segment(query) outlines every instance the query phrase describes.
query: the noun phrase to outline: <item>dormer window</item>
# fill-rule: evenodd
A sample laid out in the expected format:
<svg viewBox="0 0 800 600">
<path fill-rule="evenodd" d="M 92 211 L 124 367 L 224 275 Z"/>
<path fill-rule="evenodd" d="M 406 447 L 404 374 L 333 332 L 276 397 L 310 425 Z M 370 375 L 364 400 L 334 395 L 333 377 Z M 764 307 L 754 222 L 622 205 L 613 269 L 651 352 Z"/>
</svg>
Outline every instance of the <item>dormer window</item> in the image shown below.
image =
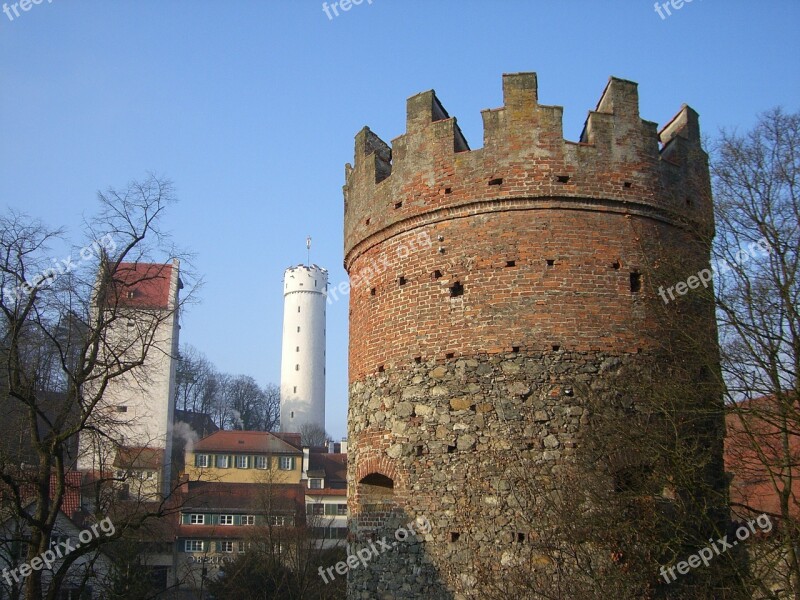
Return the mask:
<svg viewBox="0 0 800 600">
<path fill-rule="evenodd" d="M 309 479 L 309 489 L 323 489 L 324 485 L 322 484 L 324 483 L 323 479 L 319 478 L 311 478 L 313 479 Z"/>
</svg>

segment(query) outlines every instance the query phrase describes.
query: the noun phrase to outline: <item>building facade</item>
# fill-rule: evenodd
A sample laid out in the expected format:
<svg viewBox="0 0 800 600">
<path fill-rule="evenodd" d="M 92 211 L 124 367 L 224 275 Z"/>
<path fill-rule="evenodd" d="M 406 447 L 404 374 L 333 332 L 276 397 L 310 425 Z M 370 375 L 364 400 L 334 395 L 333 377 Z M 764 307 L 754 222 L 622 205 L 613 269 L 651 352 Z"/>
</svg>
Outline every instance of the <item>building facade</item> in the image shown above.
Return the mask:
<svg viewBox="0 0 800 600">
<path fill-rule="evenodd" d="M 433 526 L 430 533 L 401 544 L 366 568 L 349 573 L 349 598 L 481 598 L 480 576 L 512 564 L 518 547 L 541 534 L 543 525 L 523 523 L 518 489 L 512 485 L 511 469 L 526 460 L 526 478 L 552 497 L 556 480 L 574 459 L 588 423 L 590 398 L 612 393 L 618 372 L 646 365 L 677 366 L 687 357 L 668 345 L 675 330 L 663 322 L 657 283 L 679 281 L 709 265 L 708 232 L 714 230 L 707 162 L 701 148 L 697 113 L 686 106 L 661 130 L 639 116 L 637 84 L 612 77 L 577 142 L 563 140 L 561 107 L 540 105 L 535 73 L 503 75 L 504 107 L 483 111 L 484 146 L 473 151 L 432 90 L 408 99 L 406 132 L 388 145 L 366 127 L 355 138 L 355 164 L 347 165 L 344 192 L 345 266 L 351 278 L 349 367 L 348 474 L 353 550 L 422 516 Z M 706 415 L 704 460 L 721 475 L 721 395 L 712 392 L 699 400 Z M 717 345 L 713 310 L 706 304 L 689 308 L 697 337 L 709 350 L 712 369 Z M 665 263 L 680 265 L 670 275 L 654 270 Z M 721 496 L 723 481 L 710 484 Z"/>
<path fill-rule="evenodd" d="M 118 453 L 122 448 L 159 450 L 163 458 L 159 478 L 162 494 L 168 494 L 171 483 L 171 462 L 176 364 L 179 342 L 179 290 L 183 287 L 179 275 L 180 265 L 177 259 L 170 264 L 121 263 L 113 277 L 113 282 L 106 296 L 97 300 L 95 309 L 105 311 L 109 321 L 103 349 L 107 359 L 133 365 L 128 372 L 109 381 L 100 405 L 92 412 L 92 426 L 103 433 L 97 434 L 91 429 L 82 430 L 79 442 L 78 468 L 83 471 L 103 474 L 125 468 Z M 137 452 L 124 451 L 124 456 L 140 456 Z"/>
</svg>

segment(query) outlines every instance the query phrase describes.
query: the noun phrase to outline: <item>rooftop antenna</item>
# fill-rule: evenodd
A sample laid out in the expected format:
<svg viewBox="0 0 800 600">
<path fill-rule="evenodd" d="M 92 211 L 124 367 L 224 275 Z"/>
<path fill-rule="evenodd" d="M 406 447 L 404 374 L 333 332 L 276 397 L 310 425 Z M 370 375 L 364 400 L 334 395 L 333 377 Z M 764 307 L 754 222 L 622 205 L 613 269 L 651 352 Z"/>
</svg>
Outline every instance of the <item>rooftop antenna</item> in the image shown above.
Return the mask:
<svg viewBox="0 0 800 600">
<path fill-rule="evenodd" d="M 310 255 L 311 243 L 312 239 L 309 235 L 306 240 L 307 254 L 307 266 L 311 267 L 310 266 Z"/>
</svg>

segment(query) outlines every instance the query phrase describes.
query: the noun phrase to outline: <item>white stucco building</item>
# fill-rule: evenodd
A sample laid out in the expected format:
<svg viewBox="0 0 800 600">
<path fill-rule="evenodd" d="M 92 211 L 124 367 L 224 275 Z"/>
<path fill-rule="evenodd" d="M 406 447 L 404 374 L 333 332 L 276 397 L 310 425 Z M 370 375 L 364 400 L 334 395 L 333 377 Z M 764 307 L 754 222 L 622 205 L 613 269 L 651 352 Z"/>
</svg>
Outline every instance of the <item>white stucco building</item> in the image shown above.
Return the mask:
<svg viewBox="0 0 800 600">
<path fill-rule="evenodd" d="M 107 360 L 116 360 L 121 364 L 143 362 L 123 375 L 109 380 L 100 403 L 92 413 L 92 424 L 104 435 L 98 435 L 89 428 L 81 433 L 78 466 L 79 470 L 99 473 L 122 472 L 124 477 L 134 475 L 126 472 L 137 465 L 120 465 L 121 458 L 127 456 L 138 463 L 145 455 L 153 466 L 143 477 L 156 478 L 163 494 L 171 488 L 171 461 L 176 365 L 179 343 L 179 324 L 178 320 L 179 290 L 183 287 L 179 275 L 179 261 L 175 260 L 170 264 L 134 263 L 121 263 L 114 276 L 114 283 L 106 298 L 98 299 L 96 310 L 105 310 L 113 320 L 106 333 L 103 350 Z M 143 348 L 147 354 L 142 362 Z"/>
<path fill-rule="evenodd" d="M 299 265 L 286 270 L 284 276 L 284 311 L 281 371 L 281 430 L 288 432 L 300 432 L 303 425 L 312 424 L 325 429 L 326 306 L 328 274 L 326 270 L 316 265 Z"/>
</svg>

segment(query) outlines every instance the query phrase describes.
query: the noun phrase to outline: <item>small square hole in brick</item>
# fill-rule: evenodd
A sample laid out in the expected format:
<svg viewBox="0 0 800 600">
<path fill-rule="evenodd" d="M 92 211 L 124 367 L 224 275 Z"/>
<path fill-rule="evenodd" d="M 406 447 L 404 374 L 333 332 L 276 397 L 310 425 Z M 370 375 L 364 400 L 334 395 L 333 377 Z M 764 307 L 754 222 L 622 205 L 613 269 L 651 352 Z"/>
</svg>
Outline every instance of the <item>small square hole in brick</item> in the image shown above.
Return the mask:
<svg viewBox="0 0 800 600">
<path fill-rule="evenodd" d="M 630 272 L 630 291 L 633 293 L 637 293 L 641 291 L 641 274 L 637 272 Z"/>
<path fill-rule="evenodd" d="M 367 225 L 369 225 L 371 220 L 370 218 L 366 218 L 365 223 Z"/>
<path fill-rule="evenodd" d="M 631 188 L 632 187 L 632 183 L 627 181 L 623 183 L 623 187 L 627 189 Z"/>
<path fill-rule="evenodd" d="M 552 350 L 555 352 L 559 351 L 560 349 L 560 345 L 556 344 L 553 344 L 552 346 Z"/>
<path fill-rule="evenodd" d="M 456 449 L 456 446 L 454 445 L 448 445 L 447 450 L 448 453 L 455 453 Z"/>
<path fill-rule="evenodd" d="M 464 286 L 457 280 L 450 288 L 450 297 L 456 297 L 463 296 L 464 292 Z"/>
<path fill-rule="evenodd" d="M 500 178 L 494 178 L 496 179 L 491 179 L 488 183 L 488 185 L 493 186 L 498 186 L 502 185 L 504 179 Z"/>
<path fill-rule="evenodd" d="M 450 359 L 454 358 L 455 354 L 453 353 L 446 353 L 445 356 L 446 359 Z"/>
<path fill-rule="evenodd" d="M 569 182 L 570 178 L 570 176 L 566 175 L 559 175 L 561 176 L 557 176 L 557 181 L 560 183 L 565 184 Z"/>
<path fill-rule="evenodd" d="M 520 346 L 512 346 L 512 352 L 515 353 L 519 353 L 520 349 Z"/>
<path fill-rule="evenodd" d="M 402 201 L 399 201 L 394 204 L 394 208 L 397 209 L 401 208 L 403 204 Z"/>
<path fill-rule="evenodd" d="M 421 364 L 422 360 L 422 358 L 421 356 L 418 356 L 414 357 L 414 362 L 417 364 Z"/>
<path fill-rule="evenodd" d="M 421 445 L 417 445 L 419 446 L 415 446 L 415 455 L 418 456 L 422 456 L 423 454 L 424 447 Z"/>
<path fill-rule="evenodd" d="M 376 288 L 374 287 L 373 286 L 370 290 L 370 294 L 371 296 L 375 296 L 376 294 Z"/>
<path fill-rule="evenodd" d="M 450 187 L 446 188 L 445 188 L 444 192 L 446 193 L 444 194 L 451 194 L 452 192 L 452 188 L 448 188 Z"/>
<path fill-rule="evenodd" d="M 385 370 L 385 369 L 384 365 L 380 365 L 379 367 L 378 365 L 378 371 L 379 373 L 383 373 Z"/>
<path fill-rule="evenodd" d="M 506 267 L 515 267 L 516 265 L 516 261 L 514 260 L 509 260 L 507 261 L 506 262 Z"/>
<path fill-rule="evenodd" d="M 615 261 L 611 264 L 611 268 L 615 270 L 619 270 L 620 268 L 620 263 L 619 261 Z"/>
<path fill-rule="evenodd" d="M 450 540 L 453 544 L 454 543 L 458 542 L 460 538 L 460 533 L 458 532 L 451 532 L 450 535 Z"/>
<path fill-rule="evenodd" d="M 517 543 L 524 543 L 526 539 L 526 537 L 525 533 L 520 532 L 516 532 L 516 539 Z"/>
<path fill-rule="evenodd" d="M 549 267 L 553 267 L 555 262 L 555 260 L 553 259 L 547 259 L 546 261 L 546 265 Z"/>
<path fill-rule="evenodd" d="M 432 279 L 438 279 L 442 277 L 442 273 L 441 270 L 436 269 L 432 274 Z"/>
<path fill-rule="evenodd" d="M 406 278 L 404 276 L 400 276 L 398 279 L 398 284 L 401 286 L 405 285 L 407 282 Z"/>
</svg>

